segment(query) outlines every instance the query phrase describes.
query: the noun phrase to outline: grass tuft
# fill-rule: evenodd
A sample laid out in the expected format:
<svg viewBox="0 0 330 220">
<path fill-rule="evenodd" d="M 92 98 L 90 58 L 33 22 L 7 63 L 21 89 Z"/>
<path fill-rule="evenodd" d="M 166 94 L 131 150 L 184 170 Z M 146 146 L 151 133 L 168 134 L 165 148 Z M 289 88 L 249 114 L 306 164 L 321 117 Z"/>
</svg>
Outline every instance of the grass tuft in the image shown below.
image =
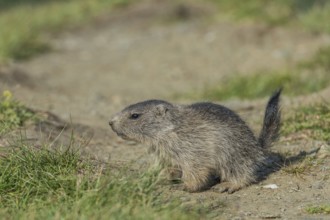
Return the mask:
<svg viewBox="0 0 330 220">
<path fill-rule="evenodd" d="M 313 105 L 297 109 L 290 117 L 283 122 L 282 131 L 283 134 L 286 135 L 294 133 L 302 133 L 313 139 L 319 140 L 330 141 L 330 103 L 320 103 L 322 104 Z"/>
<path fill-rule="evenodd" d="M 76 197 L 80 197 L 82 192 L 94 187 L 96 183 L 91 167 L 86 163 L 82 163 L 77 153 L 69 148 L 63 152 L 59 150 L 52 150 L 45 147 L 38 148 L 21 143 L 16 147 L 14 147 L 4 154 L 5 155 L 0 162 L 0 208 L 8 208 L 13 210 L 18 209 L 24 210 L 28 208 L 30 204 L 34 204 L 44 202 L 48 202 L 60 199 L 64 202 Z M 84 173 L 84 175 L 79 175 L 79 173 Z"/>
<path fill-rule="evenodd" d="M 1 121 L 0 128 L 0 135 L 16 127 L 21 126 L 27 121 L 33 119 L 35 119 L 35 116 L 33 112 L 12 98 L 12 95 L 10 91 L 7 90 L 3 92 L 2 97 L 0 97 L 0 123 Z"/>
<path fill-rule="evenodd" d="M 307 213 L 312 214 L 330 214 L 330 204 L 325 204 L 327 205 L 311 206 L 306 208 Z"/>
<path fill-rule="evenodd" d="M 314 165 L 317 165 L 318 161 L 313 157 L 305 157 L 297 164 L 291 164 L 284 166 L 282 170 L 286 173 L 289 174 L 293 175 L 297 177 L 301 177 L 309 173 Z"/>
<path fill-rule="evenodd" d="M 158 183 L 158 171 L 140 172 L 134 172 L 124 168 L 112 169 L 106 168 L 104 164 L 96 163 L 86 159 L 82 159 L 77 151 L 73 150 L 74 146 L 52 149 L 47 146 L 35 147 L 20 141 L 1 154 L 0 163 L 0 218 L 5 219 L 117 219 L 202 219 L 205 212 L 192 208 L 188 213 L 174 196 L 164 196 L 163 192 Z"/>
</svg>

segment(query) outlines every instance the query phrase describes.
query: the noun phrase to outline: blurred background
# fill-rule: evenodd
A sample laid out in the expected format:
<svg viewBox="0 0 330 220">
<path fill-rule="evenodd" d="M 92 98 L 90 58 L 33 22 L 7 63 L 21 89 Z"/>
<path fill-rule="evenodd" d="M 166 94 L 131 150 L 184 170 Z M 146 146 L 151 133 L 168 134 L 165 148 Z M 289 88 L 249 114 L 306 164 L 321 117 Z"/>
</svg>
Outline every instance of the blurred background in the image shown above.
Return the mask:
<svg viewBox="0 0 330 220">
<path fill-rule="evenodd" d="M 151 98 L 158 98 L 181 102 L 188 102 L 200 100 L 248 100 L 266 97 L 277 88 L 283 86 L 287 95 L 292 97 L 306 95 L 325 90 L 329 86 L 330 78 L 330 22 L 330 2 L 325 0 L 249 0 L 245 1 L 233 0 L 181 0 L 175 1 L 163 0 L 0 0 L 0 81 L 2 89 L 8 89 L 27 105 L 55 112 L 65 119 L 72 117 L 76 120 L 87 124 L 103 126 L 111 113 L 130 103 Z"/>
</svg>

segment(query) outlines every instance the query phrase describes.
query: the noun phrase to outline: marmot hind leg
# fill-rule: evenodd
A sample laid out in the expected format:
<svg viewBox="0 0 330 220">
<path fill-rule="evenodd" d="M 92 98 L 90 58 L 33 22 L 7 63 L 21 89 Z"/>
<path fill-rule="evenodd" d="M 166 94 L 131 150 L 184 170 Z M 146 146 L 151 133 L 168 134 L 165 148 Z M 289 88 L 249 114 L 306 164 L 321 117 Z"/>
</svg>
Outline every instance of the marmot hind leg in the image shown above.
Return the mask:
<svg viewBox="0 0 330 220">
<path fill-rule="evenodd" d="M 230 194 L 231 194 L 241 189 L 247 185 L 234 183 L 228 182 L 224 182 L 222 183 L 221 183 L 219 187 L 219 191 L 222 193 L 226 192 Z"/>
<path fill-rule="evenodd" d="M 187 170 L 183 169 L 182 172 L 182 179 L 184 183 L 184 189 L 189 192 L 197 192 L 205 190 L 211 187 L 212 183 L 212 176 L 210 170 L 206 169 L 194 170 L 189 169 Z"/>
<path fill-rule="evenodd" d="M 253 178 L 246 178 L 242 179 L 238 179 L 240 180 L 235 179 L 226 181 L 225 182 L 221 182 L 219 186 L 217 187 L 221 193 L 227 192 L 227 193 L 231 194 L 239 190 L 248 186 L 253 182 L 254 182 Z"/>
<path fill-rule="evenodd" d="M 168 180 L 171 181 L 180 181 L 182 178 L 182 172 L 180 168 L 176 166 L 172 166 L 164 168 L 164 171 Z"/>
</svg>

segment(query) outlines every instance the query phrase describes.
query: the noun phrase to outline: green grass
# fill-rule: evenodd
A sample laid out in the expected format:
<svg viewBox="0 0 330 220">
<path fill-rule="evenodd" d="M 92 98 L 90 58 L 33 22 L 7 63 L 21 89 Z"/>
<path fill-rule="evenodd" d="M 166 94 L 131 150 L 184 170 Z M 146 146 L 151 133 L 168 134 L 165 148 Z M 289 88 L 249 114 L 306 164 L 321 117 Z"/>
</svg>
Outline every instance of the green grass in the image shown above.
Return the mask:
<svg viewBox="0 0 330 220">
<path fill-rule="evenodd" d="M 237 0 L 210 0 L 217 4 L 219 8 L 220 12 L 224 13 L 232 18 L 237 19 L 248 19 L 259 20 L 268 24 L 281 24 L 287 22 L 290 18 L 295 6 L 294 4 L 294 0 L 286 0 L 288 1 L 282 0 L 275 1 L 265 0 L 249 0 L 244 2 Z"/>
<path fill-rule="evenodd" d="M 218 85 L 213 87 L 211 86 L 196 94 L 191 95 L 194 98 L 200 98 L 212 100 L 220 100 L 232 98 L 237 98 L 250 99 L 268 96 L 275 90 L 280 87 L 283 87 L 286 95 L 302 95 L 318 91 L 325 88 L 330 85 L 330 47 L 320 49 L 310 60 L 301 62 L 290 69 L 283 69 L 285 70 L 257 72 L 245 75 L 238 73 L 222 80 Z"/>
<path fill-rule="evenodd" d="M 0 99 L 0 135 L 5 133 L 10 130 L 23 125 L 27 121 L 36 119 L 35 114 L 30 110 L 29 109 L 12 98 L 12 94 L 8 91 L 4 91 Z"/>
<path fill-rule="evenodd" d="M 323 48 L 322 48 L 309 60 L 301 63 L 297 66 L 300 67 L 302 69 L 310 70 L 315 72 L 316 71 L 322 71 L 328 73 L 329 73 L 330 69 L 330 47 L 325 47 Z"/>
<path fill-rule="evenodd" d="M 108 12 L 115 6 L 127 4 L 130 0 L 87 0 L 49 1 L 33 0 L 24 1 L 20 0 L 0 0 L 0 6 L 2 9 L 0 15 L 0 63 L 2 63 L 12 59 L 17 60 L 25 59 L 37 54 L 48 51 L 50 48 L 45 34 L 54 33 L 65 28 L 76 26 L 85 23 L 91 19 L 103 13 Z"/>
<path fill-rule="evenodd" d="M 218 86 L 207 88 L 202 92 L 202 97 L 211 100 L 220 100 L 232 98 L 237 98 L 248 99 L 262 97 L 269 95 L 275 90 L 283 86 L 286 88 L 293 85 L 294 83 L 294 87 L 298 87 L 301 85 L 301 82 L 294 80 L 294 76 L 288 72 L 282 72 L 278 73 L 276 72 L 272 72 L 266 73 L 258 72 L 248 76 L 244 76 L 239 74 L 235 74 L 221 81 Z M 289 88 L 293 89 L 293 87 Z"/>
<path fill-rule="evenodd" d="M 214 209 L 213 203 L 203 206 L 197 204 L 193 206 L 184 206 L 177 197 L 170 192 L 165 192 L 158 175 L 158 170 L 143 171 L 132 171 L 126 167 L 119 168 L 80 156 L 76 149 L 80 149 L 80 146 L 75 146 L 73 142 L 68 146 L 54 146 L 49 143 L 37 147 L 24 141 L 26 137 L 22 137 L 14 142 L 9 140 L 10 146 L 1 147 L 0 156 L 0 219 L 200 219 L 207 215 L 207 210 Z M 10 91 L 5 91 L 0 102 L 0 114 L 2 121 L 0 129 L 8 131 L 22 125 L 35 116 L 25 107 L 13 99 Z M 219 211 L 212 213 L 218 215 L 223 204 L 217 200 L 216 204 Z M 4 139 L 0 135 L 0 140 Z"/>
<path fill-rule="evenodd" d="M 244 2 L 237 0 L 210 0 L 218 5 L 220 16 L 226 16 L 232 19 L 243 20 L 251 20 L 260 23 L 264 23 L 271 26 L 282 25 L 289 25 L 304 28 L 307 30 L 319 32 L 330 32 L 330 26 L 329 22 L 330 16 L 330 3 L 323 0 L 279 0 L 275 1 L 267 0 L 249 0 Z"/>
<path fill-rule="evenodd" d="M 64 201 L 73 197 L 79 197 L 82 191 L 95 187 L 96 182 L 94 181 L 91 167 L 81 162 L 78 156 L 73 151 L 69 149 L 62 152 L 58 150 L 52 151 L 46 148 L 39 149 L 34 147 L 19 143 L 17 147 L 13 147 L 8 152 L 4 152 L 0 162 L 1 169 L 0 173 L 0 182 L 1 208 L 17 209 L 24 209 L 28 208 L 30 204 L 34 204 L 45 201 L 48 202 L 55 200 L 61 197 Z M 78 173 L 85 173 L 80 178 Z"/>
<path fill-rule="evenodd" d="M 193 209 L 188 212 L 179 204 L 178 200 L 164 197 L 158 182 L 158 172 L 134 172 L 124 168 L 110 169 L 103 165 L 87 159 L 82 160 L 79 154 L 71 147 L 54 150 L 46 146 L 37 148 L 20 141 L 11 148 L 2 154 L 0 161 L 0 219 L 7 219 L 198 219 L 203 218 L 204 214 Z"/>
<path fill-rule="evenodd" d="M 311 73 L 313 72 L 307 73 L 300 72 L 293 70 L 283 70 L 285 71 L 258 72 L 248 75 L 237 74 L 221 81 L 218 86 L 207 88 L 200 94 L 196 95 L 205 99 L 214 100 L 222 100 L 232 98 L 253 99 L 268 96 L 278 88 L 283 87 L 286 95 L 302 95 L 318 91 L 327 87 L 330 83 L 330 77 L 326 72 Z"/>
<path fill-rule="evenodd" d="M 308 30 L 315 32 L 323 32 L 330 33 L 330 25 L 328 21 L 329 21 L 330 17 L 330 3 L 325 1 L 324 0 L 325 3 L 322 7 L 322 5 L 315 7 L 312 8 L 305 13 L 298 16 L 297 20 L 299 20 L 296 22 L 301 24 L 300 26 L 304 27 Z"/>
<path fill-rule="evenodd" d="M 319 140 L 330 141 L 330 103 L 320 103 L 322 104 L 310 105 L 312 106 L 303 107 L 296 109 L 289 118 L 285 119 L 283 123 L 282 130 L 283 135 L 288 135 L 294 133 L 302 133 L 307 136 L 313 139 Z"/>
<path fill-rule="evenodd" d="M 330 204 L 324 204 L 326 205 L 312 206 L 306 208 L 307 213 L 312 214 L 330 214 Z"/>
<path fill-rule="evenodd" d="M 311 157 L 303 157 L 299 163 L 290 164 L 292 163 L 290 163 L 282 168 L 282 171 L 288 174 L 289 174 L 293 175 L 297 177 L 301 177 L 306 174 L 307 174 L 311 171 L 312 167 L 318 164 L 320 162 L 315 159 L 317 158 Z"/>
</svg>

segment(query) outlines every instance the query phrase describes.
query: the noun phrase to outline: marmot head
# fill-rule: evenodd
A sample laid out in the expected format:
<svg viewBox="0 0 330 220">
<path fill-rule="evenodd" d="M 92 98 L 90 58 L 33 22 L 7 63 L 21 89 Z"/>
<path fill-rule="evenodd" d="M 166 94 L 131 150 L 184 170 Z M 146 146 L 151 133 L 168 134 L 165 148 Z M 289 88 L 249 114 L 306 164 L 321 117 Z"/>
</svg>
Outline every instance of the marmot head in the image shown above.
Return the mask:
<svg viewBox="0 0 330 220">
<path fill-rule="evenodd" d="M 151 142 L 162 139 L 169 132 L 175 127 L 171 121 L 171 116 L 170 111 L 174 109 L 173 105 L 167 102 L 159 100 L 148 100 L 128 106 L 120 112 L 114 115 L 110 121 L 109 124 L 113 130 L 122 138 L 136 141 L 144 143 L 145 142 Z"/>
</svg>

